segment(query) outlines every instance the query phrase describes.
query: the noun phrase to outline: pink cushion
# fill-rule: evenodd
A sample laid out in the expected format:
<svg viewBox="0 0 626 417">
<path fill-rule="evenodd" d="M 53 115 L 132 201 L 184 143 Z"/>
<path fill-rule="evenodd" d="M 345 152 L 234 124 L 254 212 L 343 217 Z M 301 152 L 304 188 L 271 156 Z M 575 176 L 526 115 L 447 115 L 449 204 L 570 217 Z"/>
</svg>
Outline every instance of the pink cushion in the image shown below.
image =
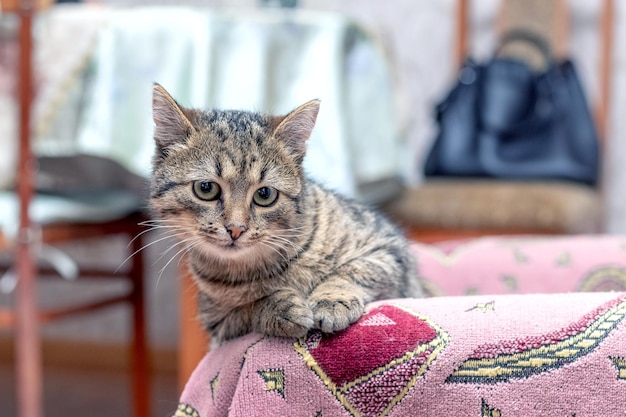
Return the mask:
<svg viewBox="0 0 626 417">
<path fill-rule="evenodd" d="M 626 380 L 626 293 L 446 297 L 414 300 L 408 299 L 370 304 L 366 315 L 350 328 L 331 337 L 314 333 L 299 341 L 247 335 L 209 353 L 199 365 L 183 392 L 177 416 L 364 416 L 573 416 L 623 416 L 625 411 Z"/>
<path fill-rule="evenodd" d="M 626 291 L 626 236 L 586 236 L 560 237 L 492 237 L 460 242 L 452 242 L 436 246 L 416 243 L 413 247 L 417 257 L 419 273 L 427 292 L 434 296 L 451 295 L 530 293 L 557 293 L 561 292 L 613 290 Z"/>
</svg>

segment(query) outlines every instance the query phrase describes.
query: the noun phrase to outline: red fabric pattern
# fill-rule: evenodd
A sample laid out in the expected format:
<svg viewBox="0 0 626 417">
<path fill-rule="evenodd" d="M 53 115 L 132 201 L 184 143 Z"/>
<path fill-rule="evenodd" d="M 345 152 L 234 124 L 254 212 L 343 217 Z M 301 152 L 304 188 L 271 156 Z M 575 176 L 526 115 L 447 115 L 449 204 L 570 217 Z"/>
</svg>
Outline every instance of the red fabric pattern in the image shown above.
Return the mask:
<svg viewBox="0 0 626 417">
<path fill-rule="evenodd" d="M 345 383 L 365 375 L 414 349 L 420 344 L 429 342 L 437 336 L 436 332 L 430 325 L 416 317 L 400 309 L 387 305 L 372 310 L 363 317 L 347 330 L 339 333 L 331 337 L 323 336 L 318 346 L 310 349 L 311 355 L 334 383 L 339 386 Z M 371 325 L 367 324 L 378 321 L 385 321 L 384 317 L 389 319 L 395 324 Z"/>
</svg>

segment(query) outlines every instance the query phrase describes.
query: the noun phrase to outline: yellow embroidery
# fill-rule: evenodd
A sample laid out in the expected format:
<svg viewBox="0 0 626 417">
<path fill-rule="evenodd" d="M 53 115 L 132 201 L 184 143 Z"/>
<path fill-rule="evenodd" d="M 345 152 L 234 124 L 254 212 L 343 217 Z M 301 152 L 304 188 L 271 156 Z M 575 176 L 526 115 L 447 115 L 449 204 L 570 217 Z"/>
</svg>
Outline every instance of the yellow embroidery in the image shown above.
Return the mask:
<svg viewBox="0 0 626 417">
<path fill-rule="evenodd" d="M 626 269 L 619 267 L 603 267 L 595 270 L 586 277 L 582 282 L 579 288 L 580 291 L 584 292 L 597 291 L 622 290 L 626 289 Z"/>
<path fill-rule="evenodd" d="M 517 263 L 528 263 L 529 259 L 527 255 L 526 255 L 518 249 L 517 248 L 513 250 L 514 257 Z"/>
<path fill-rule="evenodd" d="M 511 291 L 516 291 L 518 288 L 518 281 L 516 277 L 512 275 L 502 275 L 501 280 L 505 287 Z"/>
<path fill-rule="evenodd" d="M 518 353 L 501 354 L 494 358 L 468 359 L 446 379 L 446 382 L 477 382 L 492 383 L 500 381 L 505 381 L 511 378 L 521 378 L 536 373 L 561 366 L 587 354 L 597 347 L 600 343 L 617 325 L 626 315 L 626 299 L 598 317 L 581 332 L 556 343 L 528 349 Z"/>
<path fill-rule="evenodd" d="M 618 371 L 618 379 L 626 380 L 626 358 L 620 357 L 611 357 L 609 358 L 613 363 Z"/>
<path fill-rule="evenodd" d="M 481 410 L 481 417 L 500 417 L 502 416 L 501 411 L 495 408 L 491 408 L 485 401 L 486 400 L 482 399 Z"/>
<path fill-rule="evenodd" d="M 464 294 L 469 296 L 474 295 L 478 295 L 479 293 L 479 292 L 478 288 L 474 287 L 469 287 L 465 289 Z"/>
<path fill-rule="evenodd" d="M 489 301 L 491 302 L 483 303 L 479 303 L 477 304 L 473 307 L 467 310 L 466 311 L 466 312 L 473 311 L 484 311 L 482 312 L 489 311 L 494 311 L 495 309 L 495 301 Z"/>
<path fill-rule="evenodd" d="M 219 372 L 210 382 L 211 391 L 211 395 L 213 400 L 215 399 L 215 393 L 219 387 L 220 382 L 219 377 Z"/>
<path fill-rule="evenodd" d="M 175 417 L 199 417 L 199 413 L 191 406 L 187 404 L 183 403 L 180 403 L 175 414 Z"/>
<path fill-rule="evenodd" d="M 265 383 L 265 391 L 271 391 L 276 392 L 284 398 L 284 392 L 285 384 L 284 371 L 281 369 L 270 369 L 266 370 L 262 370 L 257 372 L 263 379 Z"/>
<path fill-rule="evenodd" d="M 557 258 L 555 262 L 557 266 L 569 266 L 571 263 L 571 255 L 569 252 L 565 252 L 560 255 Z"/>
</svg>

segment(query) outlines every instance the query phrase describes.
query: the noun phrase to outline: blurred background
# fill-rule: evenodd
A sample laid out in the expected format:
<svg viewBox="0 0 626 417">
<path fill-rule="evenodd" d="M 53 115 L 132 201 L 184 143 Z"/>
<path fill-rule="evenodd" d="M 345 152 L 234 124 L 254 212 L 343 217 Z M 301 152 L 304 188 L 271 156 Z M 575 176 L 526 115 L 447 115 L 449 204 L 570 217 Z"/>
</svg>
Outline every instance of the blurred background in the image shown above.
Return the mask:
<svg viewBox="0 0 626 417">
<path fill-rule="evenodd" d="M 456 83 L 459 66 L 459 0 L 420 2 L 409 0 L 242 0 L 168 1 L 92 0 L 85 2 L 48 4 L 33 15 L 33 93 L 30 141 L 38 161 L 34 184 L 42 199 L 35 199 L 31 213 L 37 223 L 66 223 L 76 219 L 106 222 L 144 209 L 152 152 L 151 83 L 160 82 L 183 106 L 245 109 L 283 114 L 312 98 L 321 98 L 322 107 L 305 162 L 307 173 L 330 187 L 373 205 L 388 205 L 428 183 L 422 168 L 437 133 L 435 107 Z M 132 315 L 128 308 L 109 308 L 89 315 L 71 317 L 42 326 L 44 415 L 133 416 L 131 380 L 127 374 Z M 149 365 L 150 416 L 166 416 L 174 413 L 181 384 L 177 379 L 181 299 L 189 288 L 180 285 L 178 249 L 170 250 L 173 242 L 157 232 L 143 234 L 144 284 Z M 617 1 L 611 7 L 610 86 L 605 130 L 601 132 L 600 182 L 592 188 L 599 193 L 592 209 L 600 212 L 601 222 L 582 232 L 626 234 L 626 142 L 622 138 L 626 123 L 621 115 L 626 106 L 626 3 Z M 5 11 L 0 14 L 0 150 L 0 219 L 1 240 L 8 272 L 0 278 L 0 308 L 14 306 L 15 271 L 12 267 L 19 210 L 13 193 L 17 178 L 19 115 L 19 15 Z M 124 237 L 109 236 L 82 243 L 61 243 L 50 249 L 44 244 L 36 252 L 42 263 L 71 279 L 37 281 L 39 304 L 44 307 L 128 290 L 129 284 L 120 280 L 73 280 L 73 265 L 125 270 L 130 252 Z M 592 112 L 602 92 L 601 66 L 605 1 L 569 0 L 565 43 L 553 47 L 575 63 Z M 467 53 L 479 60 L 489 60 L 498 44 L 498 25 L 506 0 L 472 1 L 467 11 Z M 17 415 L 13 331 L 0 329 L 0 403 L 3 415 Z M 526 2 L 536 13 L 543 17 L 542 2 Z M 78 205 L 67 205 L 64 198 L 78 196 Z"/>
</svg>

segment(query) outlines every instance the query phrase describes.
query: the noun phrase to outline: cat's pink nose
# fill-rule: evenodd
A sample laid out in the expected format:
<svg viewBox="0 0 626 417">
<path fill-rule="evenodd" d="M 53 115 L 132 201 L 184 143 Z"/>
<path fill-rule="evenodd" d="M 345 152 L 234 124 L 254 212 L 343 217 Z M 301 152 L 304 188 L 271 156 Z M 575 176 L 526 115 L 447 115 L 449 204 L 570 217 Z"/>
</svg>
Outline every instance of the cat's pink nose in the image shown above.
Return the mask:
<svg viewBox="0 0 626 417">
<path fill-rule="evenodd" d="M 229 224 L 225 226 L 232 239 L 232 240 L 236 240 L 248 229 L 243 225 L 241 225 Z"/>
</svg>

